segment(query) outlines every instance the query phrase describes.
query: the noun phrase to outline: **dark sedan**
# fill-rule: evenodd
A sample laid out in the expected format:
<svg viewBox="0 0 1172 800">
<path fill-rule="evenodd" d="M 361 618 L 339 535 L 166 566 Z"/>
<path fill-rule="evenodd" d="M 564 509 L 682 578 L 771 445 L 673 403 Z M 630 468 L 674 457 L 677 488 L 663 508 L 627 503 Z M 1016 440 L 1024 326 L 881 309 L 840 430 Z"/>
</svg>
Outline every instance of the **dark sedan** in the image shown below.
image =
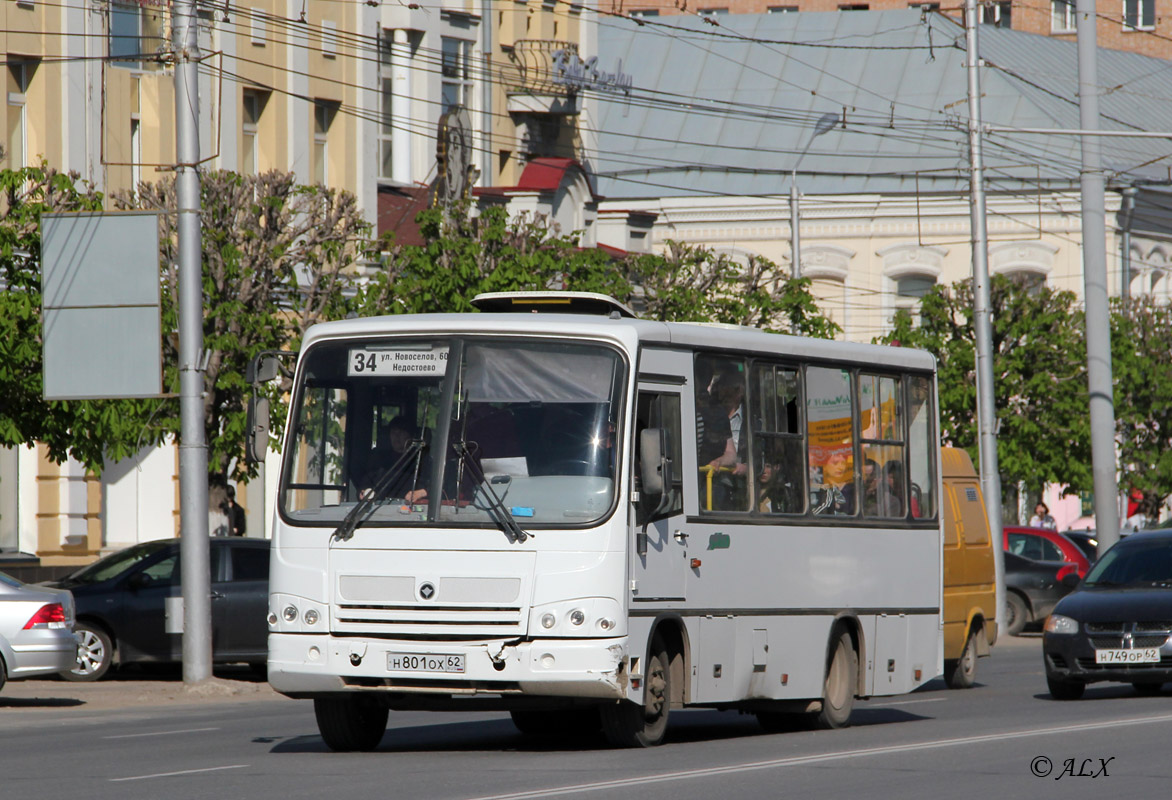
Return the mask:
<svg viewBox="0 0 1172 800">
<path fill-rule="evenodd" d="M 168 598 L 178 618 L 182 593 L 179 539 L 146 542 L 112 554 L 64 578 L 54 585 L 71 591 L 76 602 L 76 633 L 79 645 L 77 666 L 62 676 L 73 681 L 99 680 L 115 664 L 138 662 L 178 662 L 182 660 L 182 634 L 167 631 L 177 625 L 166 625 Z M 212 538 L 210 552 L 213 658 L 216 663 L 247 662 L 261 669 L 267 660 L 269 542 L 263 539 Z"/>
<path fill-rule="evenodd" d="M 1056 605 L 1046 622 L 1043 646 L 1045 668 L 1050 692 L 1055 699 L 1069 700 L 1081 697 L 1088 682 L 1107 681 L 1131 683 L 1139 693 L 1153 694 L 1172 679 L 1172 530 L 1137 533 L 1118 542 L 1099 559 L 1076 589 Z"/>
<path fill-rule="evenodd" d="M 1062 583 L 1062 576 L 1067 573 L 1074 574 L 1074 567 L 1063 561 L 1038 561 L 1006 551 L 1004 555 L 1006 590 L 1006 617 L 1003 629 L 1010 635 L 1017 636 L 1029 624 L 1042 622 L 1061 598 L 1071 591 L 1071 587 Z"/>
</svg>

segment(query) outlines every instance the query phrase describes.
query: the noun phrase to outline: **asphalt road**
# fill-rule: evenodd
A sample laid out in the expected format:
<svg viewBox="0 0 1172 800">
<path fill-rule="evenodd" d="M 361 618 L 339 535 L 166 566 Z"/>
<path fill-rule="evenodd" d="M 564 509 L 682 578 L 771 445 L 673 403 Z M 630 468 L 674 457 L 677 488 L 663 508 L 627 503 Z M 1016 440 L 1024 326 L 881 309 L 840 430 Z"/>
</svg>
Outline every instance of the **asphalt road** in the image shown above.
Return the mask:
<svg viewBox="0 0 1172 800">
<path fill-rule="evenodd" d="M 705 711 L 674 712 L 666 745 L 649 751 L 610 750 L 598 743 L 555 744 L 525 739 L 503 714 L 394 713 L 380 749 L 372 754 L 329 753 L 318 736 L 310 702 L 282 699 L 261 684 L 230 675 L 197 694 L 186 691 L 175 675 L 149 681 L 126 679 L 94 685 L 41 682 L 11 683 L 0 694 L 0 797 L 10 800 L 29 798 L 249 798 L 409 798 L 421 800 L 516 800 L 547 797 L 730 800 L 737 798 L 889 798 L 1148 797 L 1166 797 L 1172 773 L 1167 743 L 1172 737 L 1172 690 L 1157 698 L 1138 697 L 1128 686 L 1093 685 L 1081 702 L 1056 702 L 1049 697 L 1041 669 L 1039 637 L 1003 640 L 980 666 L 976 688 L 952 692 L 937 680 L 915 694 L 858 704 L 849 730 L 764 734 L 751 716 Z"/>
</svg>

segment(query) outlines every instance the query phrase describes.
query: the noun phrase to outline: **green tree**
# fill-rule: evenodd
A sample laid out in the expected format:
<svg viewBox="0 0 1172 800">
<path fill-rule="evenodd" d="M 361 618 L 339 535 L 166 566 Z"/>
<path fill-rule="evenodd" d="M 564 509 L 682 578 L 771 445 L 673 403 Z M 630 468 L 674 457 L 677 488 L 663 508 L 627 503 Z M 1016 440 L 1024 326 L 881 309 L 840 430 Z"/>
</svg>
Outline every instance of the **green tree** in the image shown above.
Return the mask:
<svg viewBox="0 0 1172 800">
<path fill-rule="evenodd" d="M 383 268 L 360 290 L 357 301 L 359 315 L 473 311 L 470 300 L 479 293 L 490 292 L 559 289 L 599 292 L 622 298 L 628 290 L 624 272 L 599 249 L 580 249 L 576 235 L 559 235 L 542 216 L 521 215 L 511 219 L 502 207 L 492 207 L 472 218 L 466 206 L 449 209 L 428 209 L 417 218 L 425 244 L 421 246 L 390 246 L 384 257 Z"/>
<path fill-rule="evenodd" d="M 63 173 L 43 165 L 0 173 L 0 312 L 0 445 L 11 446 L 41 442 L 47 447 L 49 458 L 59 463 L 71 456 L 96 473 L 101 470 L 105 456 L 116 460 L 133 454 L 139 447 L 157 442 L 159 436 L 146 428 L 154 402 L 122 400 L 46 402 L 43 398 L 41 259 L 40 216 L 45 213 L 101 210 L 104 197 L 73 173 Z"/>
<path fill-rule="evenodd" d="M 355 266 L 373 256 L 369 224 L 363 219 L 353 194 L 296 183 L 294 174 L 272 171 L 254 177 L 218 170 L 201 176 L 201 199 L 204 347 L 209 353 L 205 375 L 204 410 L 209 476 L 213 483 L 249 477 L 253 471 L 243 458 L 247 400 L 253 389 L 244 381 L 248 360 L 263 350 L 296 351 L 307 328 L 314 323 L 345 316 Z M 164 308 L 164 354 L 166 384 L 178 389 L 178 347 L 177 324 L 178 244 L 174 178 L 154 184 L 140 183 L 137 195 L 123 193 L 114 197 L 117 207 L 163 210 L 160 233 Z M 178 402 L 170 402 L 157 424 L 168 433 L 179 434 Z M 266 387 L 274 404 L 273 423 L 279 427 L 285 418 L 280 405 L 290 383 Z"/>
<path fill-rule="evenodd" d="M 1144 495 L 1140 512 L 1156 520 L 1164 502 L 1172 493 L 1172 348 L 1172 306 L 1145 298 L 1137 298 L 1126 303 L 1115 299 L 1112 310 L 1112 367 L 1120 477 L 1119 489 L 1129 494 L 1136 489 Z"/>
<path fill-rule="evenodd" d="M 1082 316 L 1075 308 L 1075 295 L 1030 281 L 994 275 L 990 290 L 993 344 L 993 375 L 998 435 L 998 461 L 1003 484 L 1023 483 L 1029 490 L 1040 492 L 1045 485 L 1057 482 L 1073 492 L 1091 488 L 1088 401 Z M 918 324 L 906 311 L 897 315 L 893 331 L 881 341 L 923 348 L 937 355 L 942 436 L 946 442 L 967 449 L 976 462 L 978 453 L 973 295 L 971 279 L 947 287 L 937 286 L 922 299 Z"/>
<path fill-rule="evenodd" d="M 665 253 L 634 256 L 629 259 L 631 278 L 641 291 L 646 317 L 667 321 L 704 321 L 743 325 L 781 332 L 831 339 L 841 328 L 823 316 L 810 292 L 808 279 L 794 280 L 774 262 L 759 256 L 750 256 L 743 265 L 726 254 L 717 253 L 708 248 L 669 241 Z"/>
<path fill-rule="evenodd" d="M 821 315 L 805 281 L 792 281 L 774 262 L 754 256 L 744 265 L 706 248 L 670 243 L 666 254 L 647 254 L 614 260 L 599 248 L 581 248 L 577 234 L 561 235 L 541 216 L 508 218 L 505 209 L 496 206 L 471 219 L 466 208 L 426 210 L 418 218 L 426 245 L 391 247 L 384 259 L 384 268 L 358 293 L 359 314 L 446 312 L 471 312 L 470 298 L 483 292 L 559 289 L 604 293 L 640 309 L 642 316 L 659 320 L 724 322 L 827 338 L 839 331 L 838 326 Z"/>
</svg>

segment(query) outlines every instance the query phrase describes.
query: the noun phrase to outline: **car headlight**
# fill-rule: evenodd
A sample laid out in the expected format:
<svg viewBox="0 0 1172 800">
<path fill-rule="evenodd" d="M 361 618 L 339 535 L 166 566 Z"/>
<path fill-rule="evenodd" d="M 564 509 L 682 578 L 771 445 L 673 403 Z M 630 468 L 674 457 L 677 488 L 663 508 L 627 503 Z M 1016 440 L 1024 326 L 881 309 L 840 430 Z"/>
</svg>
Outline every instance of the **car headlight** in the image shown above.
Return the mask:
<svg viewBox="0 0 1172 800">
<path fill-rule="evenodd" d="M 1044 632 L 1052 634 L 1074 634 L 1078 633 L 1079 627 L 1078 621 L 1072 618 L 1058 614 L 1051 614 L 1047 619 L 1044 626 Z"/>
</svg>

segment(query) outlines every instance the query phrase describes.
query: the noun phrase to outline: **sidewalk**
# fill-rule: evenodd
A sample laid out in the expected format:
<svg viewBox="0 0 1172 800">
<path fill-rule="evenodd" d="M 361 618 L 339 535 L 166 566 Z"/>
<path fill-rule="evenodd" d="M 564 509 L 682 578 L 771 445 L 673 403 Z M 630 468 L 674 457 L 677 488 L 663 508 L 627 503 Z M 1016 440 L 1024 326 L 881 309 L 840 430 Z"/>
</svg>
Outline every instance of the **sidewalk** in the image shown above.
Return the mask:
<svg viewBox="0 0 1172 800">
<path fill-rule="evenodd" d="M 37 711 L 59 711 L 71 708 L 90 710 L 103 710 L 119 708 L 268 701 L 285 699 L 272 689 L 266 681 L 242 667 L 217 667 L 213 678 L 203 683 L 189 687 L 184 683 L 178 667 L 168 671 L 150 671 L 126 669 L 93 683 L 77 683 L 55 678 L 8 681 L 0 690 L 0 718 L 6 710 Z"/>
</svg>

